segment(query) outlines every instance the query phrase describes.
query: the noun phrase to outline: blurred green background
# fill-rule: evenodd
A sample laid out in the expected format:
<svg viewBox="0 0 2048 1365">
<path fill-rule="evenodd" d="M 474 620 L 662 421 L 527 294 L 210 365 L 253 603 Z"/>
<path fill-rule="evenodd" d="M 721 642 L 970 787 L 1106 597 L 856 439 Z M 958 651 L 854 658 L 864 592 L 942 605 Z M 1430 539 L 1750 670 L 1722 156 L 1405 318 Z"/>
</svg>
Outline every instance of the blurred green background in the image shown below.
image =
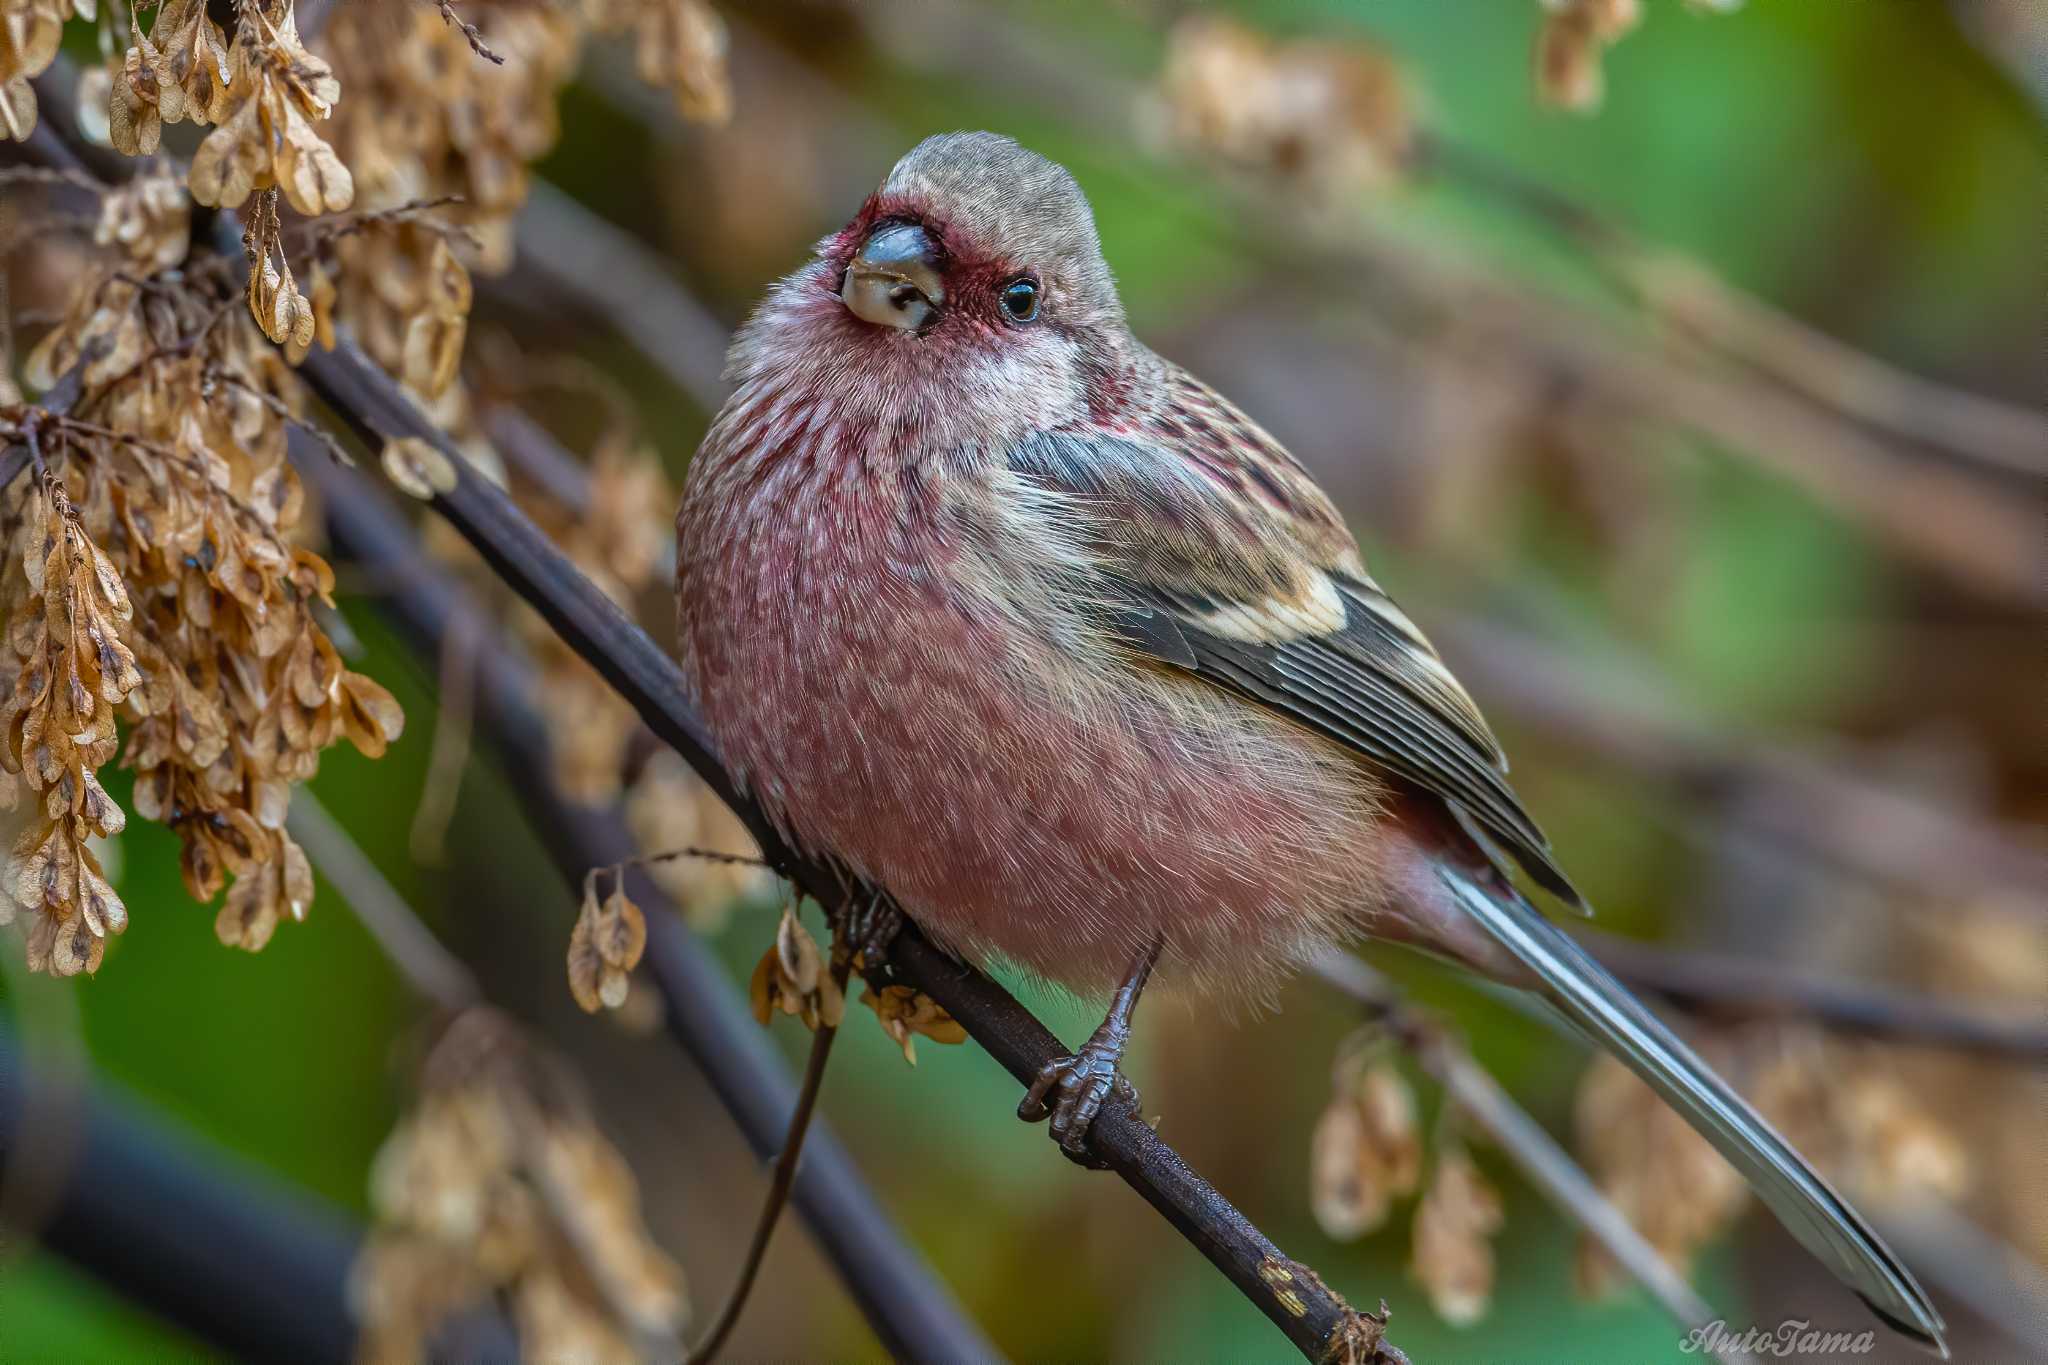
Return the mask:
<svg viewBox="0 0 2048 1365">
<path fill-rule="evenodd" d="M 1136 119 L 1104 119 L 1038 82 L 1045 51 L 1069 54 L 1071 80 L 1152 81 L 1175 6 L 1077 3 L 1004 6 L 977 47 L 922 33 L 917 8 L 772 4 L 734 12 L 736 117 L 716 133 L 646 119 L 597 64 L 564 99 L 562 141 L 539 172 L 673 260 L 678 274 L 727 323 L 852 209 L 898 153 L 933 130 L 995 127 L 1068 164 L 1088 191 L 1139 334 L 1219 383 L 1340 491 L 1379 576 L 1430 630 L 1443 603 L 1510 617 L 1560 643 L 1650 662 L 1699 713 L 1744 726 L 1790 726 L 1876 747 L 1937 731 L 1976 756 L 1987 807 L 2013 818 L 2040 816 L 2038 731 L 2010 696 L 2039 620 L 1927 574 L 1840 510 L 1738 452 L 1653 424 L 1606 426 L 1618 498 L 1650 486 L 1664 508 L 1651 583 L 1614 573 L 1615 533 L 1586 509 L 1586 473 L 1549 453 L 1494 460 L 1446 514 L 1429 493 L 1438 451 L 1387 447 L 1424 427 L 1316 411 L 1308 377 L 1354 376 L 1362 405 L 1400 383 L 1398 324 L 1245 246 L 1262 230 L 1204 166 L 1141 150 Z M 1606 56 L 1606 105 L 1590 118 L 1538 108 L 1529 78 L 1536 3 L 1289 0 L 1222 7 L 1271 32 L 1379 42 L 1407 67 L 1426 127 L 1567 195 L 1846 342 L 1931 377 L 2020 402 L 2037 400 L 2048 267 L 2044 118 L 1932 0 L 1757 0 L 1726 16 L 1645 0 L 1645 22 Z M 406 992 L 330 889 L 258 957 L 224 950 L 179 886 L 173 838 L 139 819 L 120 840 L 120 889 L 134 916 L 96 979 L 5 982 L 8 1012 L 30 1043 L 77 1027 L 98 1071 L 222 1147 L 362 1217 L 369 1160 L 402 1108 L 421 1038 Z M 1284 1343 L 1200 1258 L 1113 1180 L 1081 1176 L 1012 1114 L 1017 1089 L 979 1050 L 922 1044 L 914 1071 L 864 1015 L 852 1017 L 823 1103 L 896 1216 L 1000 1347 L 1019 1359 L 1282 1359 Z M 753 1164 L 701 1082 L 667 1042 L 579 1015 L 564 991 L 561 952 L 575 910 L 486 760 L 466 770 L 445 867 L 414 866 L 406 843 L 434 725 L 433 681 L 356 596 L 345 607 L 366 653 L 354 666 L 393 687 L 409 716 L 406 738 L 379 764 L 336 749 L 312 788 L 508 1007 L 585 1061 L 604 1123 L 635 1161 L 657 1238 L 686 1265 L 700 1309 L 723 1295 L 758 1185 Z M 1230 1023 L 1172 1001 L 1147 1002 L 1132 1069 L 1166 1135 L 1264 1229 L 1364 1307 L 1385 1298 L 1398 1342 L 1417 1361 L 1680 1359 L 1675 1328 L 1638 1294 L 1587 1304 L 1571 1291 L 1572 1233 L 1490 1148 L 1477 1155 L 1509 1199 L 1492 1311 L 1469 1330 L 1444 1326 L 1406 1273 L 1409 1205 L 1362 1243 L 1333 1245 L 1308 1216 L 1307 1142 L 1352 1012 L 1312 986 L 1297 986 L 1271 1011 Z M 1612 929 L 1666 934 L 1699 911 L 1712 853 L 1680 832 L 1674 794 L 1592 765 L 1518 721 L 1512 700 L 1475 687 L 1517 759 L 1517 783 Z M 1453 180 L 1425 176 L 1336 208 L 1497 275 L 1624 309 L 1554 231 Z M 206 1354 L 42 1253 L 0 1268 L 0 1358 L 187 1358 Z M 785 1227 L 734 1351 L 737 1358 L 874 1359 L 879 1350 L 796 1225 Z M 1477 1055 L 1552 1130 L 1567 1133 L 1579 1052 L 1439 972 L 1376 955 L 1466 1031 Z M 602 328 L 580 328 L 572 349 L 626 379 L 665 462 L 679 476 L 708 418 Z M 1738 1322 L 1782 1248 L 1756 1221 L 1703 1263 L 1700 1289 Z M 741 983 L 774 926 L 765 902 L 730 918 L 714 945 Z M 1020 986 L 1070 1041 L 1086 1033 L 1092 1007 Z M 533 352 L 547 344 L 526 319 L 500 320 Z M 794 1057 L 805 1037 L 781 1019 L 774 1033 Z"/>
</svg>

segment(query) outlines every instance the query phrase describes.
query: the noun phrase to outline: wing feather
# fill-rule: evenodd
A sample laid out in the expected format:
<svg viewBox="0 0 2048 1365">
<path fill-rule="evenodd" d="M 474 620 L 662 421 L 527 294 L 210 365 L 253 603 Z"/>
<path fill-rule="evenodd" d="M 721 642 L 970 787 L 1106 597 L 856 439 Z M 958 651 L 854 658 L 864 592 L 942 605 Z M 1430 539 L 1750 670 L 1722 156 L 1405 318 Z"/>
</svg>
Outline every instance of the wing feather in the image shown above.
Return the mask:
<svg viewBox="0 0 2048 1365">
<path fill-rule="evenodd" d="M 1584 904 L 1551 856 L 1549 844 L 1506 781 L 1507 759 L 1479 711 L 1419 630 L 1365 572 L 1354 542 L 1325 496 L 1293 458 L 1227 402 L 1177 369 L 1168 370 L 1168 402 L 1144 421 L 1110 430 L 1084 426 L 1036 435 L 1009 452 L 1010 469 L 1045 492 L 1065 496 L 1096 568 L 1084 590 L 1122 642 L 1139 656 L 1212 683 L 1280 712 L 1456 808 L 1544 887 L 1575 907 Z"/>
</svg>

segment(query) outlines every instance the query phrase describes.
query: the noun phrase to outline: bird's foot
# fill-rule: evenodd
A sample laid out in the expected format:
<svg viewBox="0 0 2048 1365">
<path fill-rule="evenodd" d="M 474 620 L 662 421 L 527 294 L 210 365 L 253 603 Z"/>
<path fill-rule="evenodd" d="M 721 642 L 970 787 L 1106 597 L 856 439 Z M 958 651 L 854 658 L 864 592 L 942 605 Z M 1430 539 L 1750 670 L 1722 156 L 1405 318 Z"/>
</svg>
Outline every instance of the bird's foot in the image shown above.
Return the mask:
<svg viewBox="0 0 2048 1365">
<path fill-rule="evenodd" d="M 858 899 L 847 911 L 844 929 L 844 941 L 848 949 L 859 957 L 865 970 L 873 971 L 886 961 L 889 946 L 901 931 L 904 923 L 903 914 L 886 892 L 876 888 L 864 901 Z"/>
<path fill-rule="evenodd" d="M 1020 1120 L 1036 1123 L 1050 1118 L 1050 1135 L 1069 1159 L 1092 1169 L 1107 1169 L 1107 1165 L 1090 1150 L 1087 1140 L 1093 1122 L 1112 1096 L 1135 1109 L 1140 1099 L 1135 1088 L 1118 1068 L 1125 1040 L 1124 1032 L 1099 1030 L 1078 1052 L 1047 1063 L 1038 1073 L 1017 1111 Z"/>
</svg>

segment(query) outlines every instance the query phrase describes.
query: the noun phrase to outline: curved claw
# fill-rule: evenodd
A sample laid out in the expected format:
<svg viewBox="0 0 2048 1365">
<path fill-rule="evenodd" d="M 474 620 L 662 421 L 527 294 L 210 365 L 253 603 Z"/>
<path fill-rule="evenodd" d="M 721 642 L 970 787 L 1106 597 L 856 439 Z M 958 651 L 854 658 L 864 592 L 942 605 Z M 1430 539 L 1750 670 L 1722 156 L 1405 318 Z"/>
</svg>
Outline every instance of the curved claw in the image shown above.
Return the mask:
<svg viewBox="0 0 2048 1365">
<path fill-rule="evenodd" d="M 1094 1121 L 1112 1095 L 1134 1106 L 1139 1102 L 1136 1090 L 1118 1070 L 1118 1050 L 1092 1040 L 1077 1053 L 1050 1061 L 1040 1070 L 1017 1109 L 1019 1119 L 1028 1122 L 1051 1120 L 1050 1134 L 1067 1157 L 1091 1169 L 1105 1169 L 1107 1165 L 1092 1153 L 1086 1142 Z"/>
<path fill-rule="evenodd" d="M 863 903 L 849 909 L 846 929 L 847 941 L 869 970 L 879 967 L 886 961 L 889 946 L 901 930 L 905 920 L 902 912 L 885 892 L 878 889 Z"/>
</svg>

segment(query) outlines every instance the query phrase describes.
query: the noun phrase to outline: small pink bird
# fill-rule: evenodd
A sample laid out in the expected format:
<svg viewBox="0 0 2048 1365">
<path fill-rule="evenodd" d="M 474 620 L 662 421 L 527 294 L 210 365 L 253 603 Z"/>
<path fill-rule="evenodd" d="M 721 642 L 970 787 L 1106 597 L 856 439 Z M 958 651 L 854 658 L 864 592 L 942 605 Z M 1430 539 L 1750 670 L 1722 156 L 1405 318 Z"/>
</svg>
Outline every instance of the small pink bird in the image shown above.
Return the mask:
<svg viewBox="0 0 2048 1365">
<path fill-rule="evenodd" d="M 727 765 L 791 840 L 883 888 L 936 940 L 973 959 L 1005 959 L 1081 990 L 1113 992 L 1109 1017 L 1079 1052 L 1046 1070 L 1020 1106 L 1076 1156 L 1113 1086 L 1135 1003 L 1155 965 L 1198 988 L 1254 995 L 1333 944 L 1366 935 L 1421 947 L 1543 996 L 1648 1081 L 1737 1167 L 1798 1239 L 1893 1326 L 1939 1349 L 1941 1321 L 1908 1271 L 1824 1180 L 1675 1036 L 1511 886 L 1510 862 L 1574 908 L 1580 900 L 1504 777 L 1506 762 L 1484 719 L 1420 632 L 1368 573 L 1342 520 L 1299 463 L 1236 407 L 1132 336 L 1083 194 L 1066 170 L 991 132 L 929 138 L 903 158 L 855 218 L 773 291 L 732 345 L 727 378 L 736 386 L 691 465 L 677 527 L 683 668 Z"/>
</svg>

